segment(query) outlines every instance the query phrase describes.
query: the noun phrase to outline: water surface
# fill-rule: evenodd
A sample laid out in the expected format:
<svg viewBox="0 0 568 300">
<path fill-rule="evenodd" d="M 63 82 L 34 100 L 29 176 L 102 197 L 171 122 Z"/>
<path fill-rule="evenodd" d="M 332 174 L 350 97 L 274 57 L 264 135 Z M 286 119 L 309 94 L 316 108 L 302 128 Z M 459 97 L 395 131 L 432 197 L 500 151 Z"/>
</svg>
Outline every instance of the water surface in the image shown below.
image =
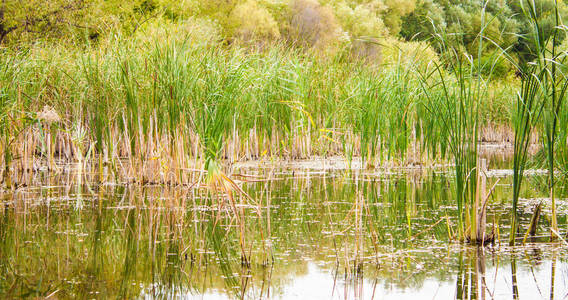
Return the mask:
<svg viewBox="0 0 568 300">
<path fill-rule="evenodd" d="M 207 188 L 100 184 L 90 177 L 74 172 L 37 175 L 29 186 L 13 191 L 3 191 L 0 218 L 0 297 L 7 298 L 31 297 L 80 298 L 302 299 L 562 299 L 568 296 L 567 248 L 562 241 L 551 243 L 545 237 L 530 241 L 526 245 L 512 248 L 498 242 L 481 248 L 467 246 L 451 241 L 456 222 L 452 179 L 447 170 L 392 170 L 388 172 L 366 172 L 248 169 L 235 172 L 257 175 L 239 183 L 253 200 L 236 196 L 233 202 L 224 195 L 211 195 Z M 488 214 L 488 233 L 495 227 L 495 234 L 506 242 L 510 215 L 510 178 L 502 178 L 493 195 Z M 521 224 L 528 225 L 534 203 L 547 194 L 541 178 L 529 179 L 521 206 Z M 566 233 L 566 201 L 559 199 L 561 232 Z M 548 221 L 545 215 L 539 225 L 539 235 L 547 235 Z"/>
</svg>

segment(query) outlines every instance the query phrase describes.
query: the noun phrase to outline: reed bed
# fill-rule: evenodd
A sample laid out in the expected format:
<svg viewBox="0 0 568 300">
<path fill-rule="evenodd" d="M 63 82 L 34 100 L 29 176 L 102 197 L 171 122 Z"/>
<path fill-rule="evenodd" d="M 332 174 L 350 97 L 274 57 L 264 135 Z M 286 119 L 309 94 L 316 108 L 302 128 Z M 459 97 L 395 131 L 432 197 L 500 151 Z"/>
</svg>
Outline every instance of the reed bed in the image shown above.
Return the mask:
<svg viewBox="0 0 568 300">
<path fill-rule="evenodd" d="M 566 140 L 564 135 L 566 124 L 561 123 L 566 110 L 565 100 L 568 87 L 568 79 L 564 71 L 566 67 L 566 52 L 561 50 L 558 44 L 558 40 L 561 35 L 565 35 L 565 29 L 558 10 L 558 3 L 555 2 L 554 26 L 550 35 L 545 36 L 543 32 L 543 25 L 539 18 L 538 6 L 537 2 L 531 0 L 521 3 L 522 12 L 529 21 L 533 34 L 527 38 L 527 42 L 535 47 L 534 60 L 527 65 L 518 67 L 521 74 L 521 88 L 517 96 L 513 118 L 513 123 L 515 134 L 514 146 L 513 185 L 513 213 L 510 240 L 510 244 L 514 245 L 518 222 L 517 204 L 520 196 L 519 192 L 523 181 L 524 171 L 527 164 L 531 133 L 539 129 L 543 138 L 543 149 L 548 177 L 547 182 L 551 211 L 550 230 L 552 239 L 559 237 L 557 220 L 555 186 L 557 182 L 555 178 L 558 162 L 565 161 Z M 538 221 L 540 206 L 535 211 L 533 218 Z"/>
<path fill-rule="evenodd" d="M 417 104 L 421 97 L 420 85 L 411 62 L 398 62 L 392 65 L 371 65 L 340 56 L 325 59 L 283 46 L 276 46 L 260 51 L 236 47 L 226 48 L 190 40 L 168 39 L 156 41 L 127 40 L 117 37 L 106 46 L 95 46 L 85 49 L 63 49 L 55 46 L 33 47 L 27 51 L 5 50 L 0 59 L 1 74 L 0 112 L 2 116 L 1 133 L 3 182 L 10 187 L 13 183 L 11 176 L 16 169 L 31 171 L 44 167 L 55 169 L 55 162 L 80 162 L 100 171 L 102 181 L 125 179 L 145 183 L 189 184 L 190 171 L 220 160 L 223 168 L 236 161 L 261 158 L 294 159 L 323 155 L 363 156 L 369 167 L 386 163 L 405 164 L 412 161 L 423 163 L 436 158 L 440 148 L 425 150 L 426 141 L 435 139 L 427 125 L 437 122 Z M 486 106 L 507 101 L 505 96 L 488 97 Z M 483 117 L 488 127 L 495 120 L 488 111 Z M 127 170 L 120 163 L 125 160 L 129 162 Z"/>
<path fill-rule="evenodd" d="M 482 99 L 487 97 L 493 69 L 500 56 L 492 54 L 484 64 L 472 56 L 464 53 L 457 47 L 450 43 L 450 38 L 446 32 L 442 30 L 435 35 L 435 41 L 444 54 L 442 61 L 433 63 L 431 67 L 424 70 L 421 74 L 421 82 L 425 97 L 424 105 L 434 122 L 429 127 L 428 131 L 439 133 L 426 140 L 431 149 L 442 146 L 442 152 L 446 147 L 454 163 L 456 194 L 456 202 L 459 215 L 458 219 L 457 238 L 473 244 L 482 244 L 493 239 L 492 234 L 486 234 L 486 203 L 488 199 L 486 184 L 486 162 L 479 159 L 479 144 L 481 140 L 481 115 Z M 480 12 L 481 29 L 475 39 L 478 50 L 477 57 L 482 57 L 487 37 L 483 34 L 485 29 L 494 19 L 486 20 L 485 5 Z M 481 69 L 489 69 L 488 74 L 482 74 Z"/>
</svg>

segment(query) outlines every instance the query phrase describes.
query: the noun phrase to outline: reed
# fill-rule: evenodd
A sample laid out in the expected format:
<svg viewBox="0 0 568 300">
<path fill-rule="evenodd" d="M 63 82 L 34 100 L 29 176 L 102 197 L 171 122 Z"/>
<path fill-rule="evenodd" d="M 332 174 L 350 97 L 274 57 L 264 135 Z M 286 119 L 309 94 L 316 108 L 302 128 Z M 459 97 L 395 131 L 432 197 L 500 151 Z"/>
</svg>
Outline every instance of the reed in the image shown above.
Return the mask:
<svg viewBox="0 0 568 300">
<path fill-rule="evenodd" d="M 554 232 L 558 232 L 558 227 L 555 195 L 554 191 L 555 189 L 556 153 L 555 146 L 557 142 L 558 128 L 560 115 L 563 108 L 568 88 L 568 79 L 562 70 L 566 65 L 566 54 L 562 51 L 558 49 L 558 40 L 560 36 L 565 34 L 565 29 L 558 10 L 558 4 L 555 0 L 555 24 L 552 35 L 544 41 L 546 45 L 552 43 L 546 50 L 537 47 L 539 68 L 547 69 L 545 78 L 544 76 L 545 98 L 545 104 L 543 118 L 544 127 L 545 147 L 547 155 L 549 196 L 551 201 L 551 207 L 552 211 L 551 220 L 551 238 L 556 240 L 556 236 Z M 536 29 L 540 29 L 535 15 L 536 11 L 534 2 L 529 3 L 529 11 L 535 25 Z M 537 33 L 535 38 L 540 39 L 540 33 Z"/>
<path fill-rule="evenodd" d="M 515 135 L 513 152 L 513 185 L 512 214 L 510 238 L 509 243 L 514 245 L 518 223 L 518 201 L 520 196 L 520 192 L 528 157 L 528 148 L 531 142 L 531 135 L 535 125 L 539 118 L 545 104 L 540 97 L 540 88 L 541 82 L 539 78 L 543 73 L 535 73 L 535 68 L 533 65 L 530 72 L 524 74 L 522 80 L 522 87 L 516 99 L 515 111 L 513 121 Z"/>
<path fill-rule="evenodd" d="M 446 146 L 454 163 L 456 187 L 456 201 L 458 209 L 458 238 L 475 244 L 483 244 L 486 235 L 484 226 L 485 204 L 484 191 L 479 190 L 478 181 L 482 174 L 479 163 L 478 146 L 480 139 L 482 99 L 487 96 L 488 83 L 491 78 L 491 70 L 487 76 L 478 71 L 487 68 L 493 70 L 498 57 L 494 55 L 490 57 L 488 66 L 483 65 L 480 59 L 476 60 L 470 55 L 464 53 L 457 47 L 450 43 L 450 38 L 444 30 L 437 32 L 434 38 L 443 54 L 443 60 L 439 62 L 434 61 L 425 70 L 419 70 L 423 94 L 425 99 L 424 106 L 436 124 L 433 130 L 436 134 L 430 136 L 426 141 L 431 149 L 440 148 L 441 154 L 445 153 Z M 486 1 L 481 11 L 481 30 L 475 38 L 478 46 L 477 57 L 482 57 L 485 39 L 484 30 L 495 18 L 486 20 L 485 9 Z"/>
<path fill-rule="evenodd" d="M 272 158 L 307 158 L 319 155 L 341 155 L 351 158 L 362 155 L 368 168 L 381 163 L 399 165 L 424 162 L 424 157 L 441 158 L 448 147 L 445 129 L 437 128 L 438 116 L 429 114 L 420 103 L 421 80 L 412 70 L 418 59 L 408 59 L 400 49 L 393 65 L 378 65 L 354 60 L 343 52 L 326 58 L 285 45 L 272 45 L 265 50 L 254 50 L 237 46 L 225 47 L 215 43 L 192 40 L 191 36 L 166 38 L 162 40 L 127 38 L 116 35 L 103 43 L 75 49 L 49 45 L 31 46 L 28 52 L 7 49 L 0 58 L 0 66 L 3 71 L 0 77 L 2 128 L 14 127 L 47 145 L 45 155 L 52 164 L 54 155 L 66 162 L 82 161 L 87 169 L 97 169 L 100 174 L 110 171 L 100 181 L 116 179 L 141 183 L 188 184 L 189 179 L 198 176 L 194 171 L 204 166 L 214 172 L 216 165 L 230 168 L 230 163 L 243 159 Z M 14 159 L 12 155 L 25 141 L 12 130 L 1 129 L 3 182 Z M 25 119 L 35 117 L 46 105 L 62 119 L 42 136 Z M 492 107 L 494 101 L 500 105 L 510 94 L 504 93 L 496 98 L 482 99 L 484 106 Z M 478 118 L 492 121 L 493 110 L 484 110 Z M 440 64 L 439 76 L 454 77 Z M 444 93 L 442 86 L 436 85 L 430 93 L 440 95 Z M 443 108 L 444 101 L 433 101 L 434 109 Z M 460 81 L 453 81 L 449 85 L 457 89 Z M 410 149 L 414 158 L 407 159 Z M 45 151 L 30 151 L 36 155 Z M 500 122 L 507 126 L 505 117 Z"/>
<path fill-rule="evenodd" d="M 539 19 L 537 3 L 532 0 L 527 1 L 520 1 L 521 8 L 531 26 L 532 34 L 527 42 L 535 47 L 534 61 L 527 65 L 520 67 L 521 75 L 521 89 L 517 98 L 513 126 L 515 131 L 513 177 L 513 214 L 511 226 L 510 244 L 514 244 L 518 225 L 518 216 L 517 209 L 520 190 L 522 183 L 523 175 L 527 160 L 527 150 L 531 142 L 531 134 L 536 127 L 541 127 L 543 132 L 548 174 L 548 187 L 552 210 L 551 223 L 551 238 L 555 238 L 554 231 L 558 231 L 555 195 L 554 196 L 556 153 L 555 147 L 557 143 L 558 127 L 568 86 L 568 80 L 563 72 L 564 66 L 565 54 L 559 50 L 557 40 L 564 31 L 558 9 L 558 3 L 555 1 L 555 23 L 551 35 L 545 35 L 543 31 L 543 25 Z"/>
</svg>

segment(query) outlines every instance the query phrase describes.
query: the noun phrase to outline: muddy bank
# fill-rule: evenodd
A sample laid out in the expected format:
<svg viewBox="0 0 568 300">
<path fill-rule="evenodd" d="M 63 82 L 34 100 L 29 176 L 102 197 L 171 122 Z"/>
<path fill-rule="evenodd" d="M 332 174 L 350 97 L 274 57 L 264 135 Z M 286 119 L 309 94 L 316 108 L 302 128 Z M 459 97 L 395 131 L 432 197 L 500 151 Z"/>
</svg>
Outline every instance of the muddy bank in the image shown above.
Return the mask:
<svg viewBox="0 0 568 300">
<path fill-rule="evenodd" d="M 415 160 L 409 160 L 402 164 L 391 161 L 387 161 L 380 164 L 366 164 L 361 157 L 354 157 L 350 160 L 343 156 L 336 155 L 327 157 L 321 156 L 317 156 L 307 159 L 283 159 L 265 158 L 242 161 L 233 163 L 233 169 L 252 169 L 256 168 L 265 169 L 284 169 L 325 171 L 344 170 L 365 170 L 369 171 L 377 169 L 402 170 L 422 169 L 424 168 L 435 169 L 451 167 L 452 163 L 449 158 L 419 162 Z M 481 157 L 488 160 L 489 163 L 496 161 L 505 163 L 511 161 L 513 157 L 513 145 L 509 142 L 482 142 L 479 151 Z M 512 170 L 506 169 L 500 170 L 492 170 L 491 176 L 507 176 L 512 175 Z M 527 175 L 536 175 L 546 173 L 546 170 L 527 170 Z M 541 147 L 537 144 L 532 144 L 529 150 L 530 154 L 535 154 Z"/>
</svg>

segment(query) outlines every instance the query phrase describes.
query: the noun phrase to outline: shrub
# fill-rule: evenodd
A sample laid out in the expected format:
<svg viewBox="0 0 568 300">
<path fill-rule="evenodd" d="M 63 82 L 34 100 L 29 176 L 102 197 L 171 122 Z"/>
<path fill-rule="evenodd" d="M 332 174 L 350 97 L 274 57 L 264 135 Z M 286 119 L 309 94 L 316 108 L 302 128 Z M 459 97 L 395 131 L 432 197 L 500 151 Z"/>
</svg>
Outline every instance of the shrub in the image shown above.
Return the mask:
<svg viewBox="0 0 568 300">
<path fill-rule="evenodd" d="M 335 5 L 335 14 L 341 25 L 352 37 L 361 37 L 365 36 L 372 37 L 380 37 L 388 35 L 388 31 L 379 14 L 382 10 L 381 8 L 375 8 L 367 4 L 361 4 L 354 7 L 356 8 L 351 8 L 348 4 L 342 1 Z"/>
<path fill-rule="evenodd" d="M 490 75 L 495 78 L 500 79 L 505 78 L 513 71 L 513 67 L 511 63 L 507 59 L 507 58 L 501 55 L 499 49 L 490 53 L 488 53 L 482 56 L 481 59 L 475 59 L 474 66 L 479 69 L 479 64 L 481 64 L 480 71 L 484 76 Z"/>
<path fill-rule="evenodd" d="M 385 0 L 385 4 L 386 4 L 388 8 L 385 12 L 383 16 L 385 23 L 389 29 L 390 34 L 394 36 L 399 34 L 401 30 L 402 21 L 403 17 L 413 12 L 416 7 L 416 0 Z"/>
<path fill-rule="evenodd" d="M 231 27 L 231 36 L 243 40 L 272 39 L 279 38 L 280 36 L 278 25 L 269 11 L 265 8 L 261 6 L 254 0 L 249 0 L 241 4 L 236 5 L 229 15 L 229 23 Z"/>
<path fill-rule="evenodd" d="M 146 43 L 152 43 L 158 40 L 167 40 L 179 42 L 189 39 L 190 42 L 199 43 L 208 43 L 217 41 L 221 39 L 221 30 L 219 25 L 210 19 L 202 18 L 189 18 L 182 21 L 173 21 L 162 18 L 158 18 L 143 24 L 145 25 L 136 32 L 135 37 L 139 42 Z"/>
<path fill-rule="evenodd" d="M 324 49 L 338 44 L 343 38 L 347 39 L 337 21 L 331 9 L 321 5 L 317 1 L 311 0 L 296 0 L 291 3 L 289 34 L 289 38 L 294 42 L 301 45 L 320 49 Z"/>
<path fill-rule="evenodd" d="M 394 65 L 398 63 L 405 65 L 410 64 L 420 67 L 421 66 L 425 66 L 433 61 L 440 61 L 437 53 L 430 44 L 424 41 L 403 41 L 393 38 L 385 40 L 383 48 L 383 63 L 385 64 Z"/>
</svg>

